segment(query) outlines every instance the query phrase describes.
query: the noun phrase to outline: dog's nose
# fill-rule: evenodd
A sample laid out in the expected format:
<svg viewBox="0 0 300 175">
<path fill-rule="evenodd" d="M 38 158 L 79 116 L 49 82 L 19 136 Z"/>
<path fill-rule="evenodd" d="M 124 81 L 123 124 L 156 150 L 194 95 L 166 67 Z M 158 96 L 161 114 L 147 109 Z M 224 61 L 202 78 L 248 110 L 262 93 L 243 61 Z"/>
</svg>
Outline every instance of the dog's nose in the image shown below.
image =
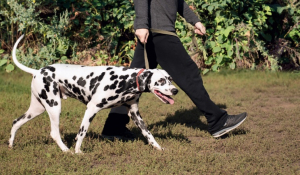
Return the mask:
<svg viewBox="0 0 300 175">
<path fill-rule="evenodd" d="M 178 92 L 178 90 L 174 88 L 171 90 L 171 91 L 173 95 L 176 95 Z"/>
</svg>

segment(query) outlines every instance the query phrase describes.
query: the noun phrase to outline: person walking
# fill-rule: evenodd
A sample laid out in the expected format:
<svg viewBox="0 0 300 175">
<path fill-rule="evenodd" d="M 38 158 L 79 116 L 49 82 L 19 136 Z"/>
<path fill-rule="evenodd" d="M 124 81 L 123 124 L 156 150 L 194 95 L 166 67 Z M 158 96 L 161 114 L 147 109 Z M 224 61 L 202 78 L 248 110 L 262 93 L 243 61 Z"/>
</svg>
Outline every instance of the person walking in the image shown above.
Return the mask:
<svg viewBox="0 0 300 175">
<path fill-rule="evenodd" d="M 208 125 L 208 131 L 212 136 L 216 138 L 221 136 L 236 128 L 248 117 L 246 112 L 236 115 L 229 115 L 226 111 L 219 108 L 210 98 L 203 84 L 203 82 L 197 66 L 185 50 L 179 38 L 175 36 L 152 32 L 150 29 L 158 29 L 175 33 L 175 22 L 178 13 L 189 23 L 196 27 L 194 33 L 201 35 L 206 35 L 206 29 L 197 16 L 189 7 L 187 3 L 183 0 L 134 0 L 134 5 L 136 16 L 134 23 L 135 35 L 137 36 L 138 40 L 133 59 L 130 68 L 145 68 L 144 51 L 144 45 L 146 42 L 146 48 L 148 56 L 149 64 L 150 69 L 156 68 L 158 64 L 171 75 L 175 83 L 186 93 L 196 106 L 206 117 Z M 117 108 L 113 108 L 110 112 L 106 121 L 102 132 L 102 136 L 109 139 L 113 139 L 114 137 L 122 139 L 134 139 L 135 137 L 126 126 L 130 119 L 127 114 L 127 108 L 122 106 Z"/>
</svg>

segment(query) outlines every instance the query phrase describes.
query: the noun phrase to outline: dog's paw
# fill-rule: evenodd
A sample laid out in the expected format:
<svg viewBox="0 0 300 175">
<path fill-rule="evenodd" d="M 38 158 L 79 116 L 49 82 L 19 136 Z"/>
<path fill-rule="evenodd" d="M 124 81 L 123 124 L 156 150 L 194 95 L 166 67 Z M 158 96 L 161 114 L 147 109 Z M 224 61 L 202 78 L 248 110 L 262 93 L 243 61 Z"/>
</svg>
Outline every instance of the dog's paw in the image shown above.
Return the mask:
<svg viewBox="0 0 300 175">
<path fill-rule="evenodd" d="M 63 151 L 63 152 L 67 154 L 72 154 L 73 156 L 74 152 L 68 149 L 69 150 Z"/>
<path fill-rule="evenodd" d="M 79 155 L 83 155 L 84 154 L 81 150 L 77 150 L 77 152 L 75 149 L 75 154 Z"/>
<path fill-rule="evenodd" d="M 163 151 L 165 149 L 160 147 L 161 146 L 153 146 L 153 148 L 159 151 Z"/>
</svg>

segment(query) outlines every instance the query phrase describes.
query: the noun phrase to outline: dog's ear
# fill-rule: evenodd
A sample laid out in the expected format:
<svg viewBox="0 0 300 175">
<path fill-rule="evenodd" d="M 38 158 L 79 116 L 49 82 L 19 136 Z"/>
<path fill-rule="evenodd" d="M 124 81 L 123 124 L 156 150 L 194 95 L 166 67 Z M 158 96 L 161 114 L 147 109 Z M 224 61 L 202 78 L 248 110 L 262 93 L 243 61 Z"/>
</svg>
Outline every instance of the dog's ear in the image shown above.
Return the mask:
<svg viewBox="0 0 300 175">
<path fill-rule="evenodd" d="M 146 71 L 144 72 L 138 77 L 140 85 L 140 91 L 146 92 L 150 92 L 149 87 L 151 82 L 151 78 L 153 74 L 151 71 Z"/>
</svg>

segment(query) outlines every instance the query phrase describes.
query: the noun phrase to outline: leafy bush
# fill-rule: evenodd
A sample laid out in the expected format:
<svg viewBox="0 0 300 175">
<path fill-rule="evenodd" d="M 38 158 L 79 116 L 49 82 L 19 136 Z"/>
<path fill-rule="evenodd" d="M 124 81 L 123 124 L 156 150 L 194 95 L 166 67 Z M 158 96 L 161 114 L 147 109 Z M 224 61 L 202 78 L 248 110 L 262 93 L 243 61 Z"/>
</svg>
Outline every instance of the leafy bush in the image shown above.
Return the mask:
<svg viewBox="0 0 300 175">
<path fill-rule="evenodd" d="M 201 66 L 206 74 L 209 70 L 217 71 L 220 67 L 225 66 L 234 69 L 237 67 L 244 67 L 253 69 L 260 68 L 275 70 L 281 69 L 280 64 L 284 58 L 281 58 L 285 52 L 290 52 L 287 47 L 280 47 L 275 50 L 271 48 L 288 33 L 289 28 L 279 29 L 282 24 L 282 19 L 286 18 L 285 26 L 288 27 L 294 26 L 292 32 L 294 39 L 291 40 L 295 43 L 290 48 L 295 54 L 286 54 L 289 60 L 294 60 L 295 56 L 299 54 L 299 48 L 295 37 L 300 34 L 299 29 L 295 26 L 299 26 L 299 11 L 295 8 L 300 4 L 289 4 L 286 0 L 286 4 L 278 4 L 275 2 L 268 4 L 269 1 L 257 0 L 248 1 L 244 0 L 209 0 L 203 1 L 193 0 L 189 0 L 190 7 L 198 14 L 200 19 L 207 29 L 207 36 L 198 39 L 198 46 L 204 45 L 198 51 L 201 55 L 198 59 L 202 60 L 203 64 Z M 181 37 L 183 42 L 187 41 L 191 43 L 190 32 L 186 33 L 186 27 L 177 27 L 177 31 Z M 191 44 L 189 50 L 195 50 L 194 45 Z M 289 11 L 289 14 L 282 14 L 283 10 Z M 274 53 L 282 48 L 280 55 Z M 180 19 L 182 25 L 186 26 L 184 20 Z M 284 41 L 290 41 L 286 37 Z M 190 26 L 189 32 L 193 30 Z"/>
<path fill-rule="evenodd" d="M 22 33 L 26 33 L 26 48 L 22 47 L 21 61 L 26 65 L 37 68 L 56 62 L 82 62 L 89 58 L 95 65 L 116 64 L 127 64 L 131 62 L 136 44 L 133 28 L 133 22 L 135 14 L 133 0 L 124 1 L 120 0 L 58 0 L 54 1 L 44 0 L 37 2 L 33 0 L 10 0 L 6 2 L 0 1 L 0 41 L 0 50 L 10 51 L 14 42 Z M 197 53 L 192 56 L 204 73 L 211 71 L 217 71 L 222 67 L 236 68 L 265 69 L 276 70 L 289 67 L 298 67 L 300 63 L 299 45 L 300 37 L 300 29 L 299 25 L 300 13 L 299 7 L 300 3 L 295 0 L 282 0 L 278 1 L 266 0 L 186 0 L 192 10 L 196 13 L 207 28 L 207 36 L 197 36 L 197 40 L 193 40 L 193 27 L 186 23 L 182 17 L 178 17 L 176 24 L 176 30 L 184 46 L 189 53 Z M 11 65 L 10 61 L 6 59 L 0 65 Z"/>
</svg>

